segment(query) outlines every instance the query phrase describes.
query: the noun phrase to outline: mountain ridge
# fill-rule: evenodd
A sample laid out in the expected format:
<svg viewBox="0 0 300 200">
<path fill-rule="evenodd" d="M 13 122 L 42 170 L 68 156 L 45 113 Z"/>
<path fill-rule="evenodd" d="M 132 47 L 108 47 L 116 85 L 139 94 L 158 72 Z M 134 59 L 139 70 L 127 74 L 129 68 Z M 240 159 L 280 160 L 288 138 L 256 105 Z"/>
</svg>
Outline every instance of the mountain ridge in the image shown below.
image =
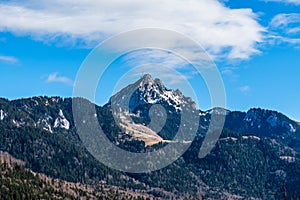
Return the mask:
<svg viewBox="0 0 300 200">
<path fill-rule="evenodd" d="M 15 100 L 0 99 L 0 151 L 4 151 L 23 161 L 27 167 L 36 172 L 44 173 L 50 177 L 87 184 L 96 184 L 100 181 L 123 188 L 140 189 L 164 200 L 170 198 L 167 194 L 171 193 L 178 198 L 186 197 L 190 199 L 199 196 L 207 198 L 234 198 L 280 199 L 282 195 L 282 178 L 286 181 L 288 195 L 299 195 L 300 187 L 300 151 L 299 147 L 300 141 L 300 126 L 295 122 L 279 112 L 256 108 L 250 109 L 246 112 L 230 111 L 223 108 L 214 108 L 204 112 L 200 110 L 195 111 L 199 116 L 199 126 L 195 137 L 189 149 L 176 161 L 164 169 L 144 174 L 131 174 L 119 172 L 108 168 L 95 159 L 82 144 L 76 130 L 72 114 L 72 98 L 44 97 L 40 96 Z M 83 104 L 88 103 L 95 106 L 96 114 L 100 126 L 108 138 L 119 147 L 132 152 L 148 152 L 156 150 L 167 144 L 164 140 L 171 140 L 177 132 L 180 123 L 181 111 L 176 108 L 177 103 L 171 104 L 169 99 L 163 98 L 155 102 L 150 99 L 153 90 L 158 93 L 152 97 L 156 100 L 161 95 L 160 91 L 168 91 L 161 81 L 151 79 L 152 85 L 145 83 L 134 85 L 135 91 L 141 92 L 142 103 L 130 110 L 125 106 L 120 110 L 114 110 L 110 104 L 98 106 L 86 100 L 82 99 Z M 118 112 L 129 118 L 140 127 L 146 127 L 152 130 L 151 116 L 159 114 L 152 106 L 162 106 L 165 110 L 166 119 L 161 129 L 155 132 L 162 140 L 157 143 L 148 145 L 145 141 L 125 130 L 115 121 L 114 112 Z M 226 115 L 225 125 L 218 142 L 210 154 L 202 159 L 198 158 L 199 149 L 206 136 L 212 113 L 219 115 Z M 173 95 L 182 96 L 178 91 Z M 117 98 L 117 103 L 124 103 Z M 119 97 L 127 93 L 123 91 Z M 143 91 L 149 91 L 146 95 Z M 126 97 L 129 103 L 130 98 Z M 140 97 L 138 93 L 135 97 Z"/>
</svg>

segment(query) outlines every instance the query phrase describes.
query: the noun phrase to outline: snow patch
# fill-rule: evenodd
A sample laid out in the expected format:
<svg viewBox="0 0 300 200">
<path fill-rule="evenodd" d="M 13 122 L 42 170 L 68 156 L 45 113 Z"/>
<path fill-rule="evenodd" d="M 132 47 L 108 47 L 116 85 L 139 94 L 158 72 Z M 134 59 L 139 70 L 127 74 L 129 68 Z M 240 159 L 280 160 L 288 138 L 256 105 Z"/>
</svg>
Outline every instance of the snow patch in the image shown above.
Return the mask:
<svg viewBox="0 0 300 200">
<path fill-rule="evenodd" d="M 220 141 L 225 141 L 223 140 L 227 141 L 230 140 L 235 141 L 239 140 L 238 139 L 234 137 L 228 137 L 220 139 Z"/>
<path fill-rule="evenodd" d="M 70 123 L 69 122 L 65 117 L 62 110 L 60 108 L 59 112 L 59 116 L 60 117 L 56 118 L 54 125 L 54 128 L 65 128 L 63 129 L 69 130 L 70 126 Z"/>
<path fill-rule="evenodd" d="M 46 113 L 45 114 L 45 118 L 41 119 L 38 120 L 37 124 L 42 126 L 43 130 L 45 130 L 51 133 L 53 133 L 52 128 L 50 124 L 50 120 L 54 119 Z"/>
<path fill-rule="evenodd" d="M 47 120 L 43 119 L 42 120 L 37 122 L 40 124 L 43 124 L 43 130 L 45 130 L 51 133 L 53 133 L 51 126 L 48 122 Z"/>
<path fill-rule="evenodd" d="M 295 133 L 296 132 L 296 128 L 294 128 L 292 124 L 289 124 L 290 132 Z"/>
<path fill-rule="evenodd" d="M 287 156 L 280 156 L 280 159 L 284 160 L 290 163 L 295 162 L 295 157 Z"/>
<path fill-rule="evenodd" d="M 251 139 L 260 140 L 260 138 L 256 136 L 242 136 L 243 139 L 249 139 L 250 138 Z"/>
<path fill-rule="evenodd" d="M 25 122 L 21 121 L 23 120 L 19 121 L 14 119 L 12 121 L 14 125 L 18 127 L 18 128 L 25 125 Z"/>
<path fill-rule="evenodd" d="M 7 115 L 1 108 L 0 113 L 0 119 L 1 121 L 4 120 L 4 119 Z"/>
<path fill-rule="evenodd" d="M 49 106 L 50 105 L 47 99 L 45 102 L 45 106 Z"/>
</svg>

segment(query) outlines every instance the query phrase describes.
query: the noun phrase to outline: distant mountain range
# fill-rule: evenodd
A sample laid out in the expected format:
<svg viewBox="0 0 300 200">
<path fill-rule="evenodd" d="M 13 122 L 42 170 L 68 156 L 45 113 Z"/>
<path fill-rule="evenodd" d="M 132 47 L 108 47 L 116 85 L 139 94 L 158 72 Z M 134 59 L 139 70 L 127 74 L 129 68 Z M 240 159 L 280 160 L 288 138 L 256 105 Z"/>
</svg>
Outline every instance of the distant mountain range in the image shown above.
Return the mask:
<svg viewBox="0 0 300 200">
<path fill-rule="evenodd" d="M 300 195 L 300 125 L 279 112 L 257 108 L 253 108 L 246 112 L 232 111 L 217 107 L 207 111 L 198 110 L 192 99 L 184 96 L 181 91 L 167 89 L 159 79 L 154 79 L 149 75 L 145 75 L 138 81 L 126 87 L 113 96 L 105 106 L 95 106 L 99 123 L 108 138 L 121 148 L 135 152 L 148 152 L 165 146 L 175 137 L 181 122 L 182 109 L 186 109 L 196 114 L 199 118 L 197 133 L 189 148 L 182 157 L 166 168 L 145 174 L 134 174 L 121 172 L 108 168 L 95 159 L 84 147 L 77 133 L 72 113 L 72 98 L 48 97 L 35 97 L 10 101 L 6 99 L 0 99 L 0 151 L 6 152 L 25 163 L 25 167 L 53 178 L 90 185 L 104 184 L 148 195 L 149 198 L 159 198 L 163 199 L 180 198 L 196 199 L 200 197 L 219 199 L 282 199 L 285 193 L 289 199 Z M 198 158 L 199 150 L 206 135 L 212 114 L 225 116 L 225 125 L 219 140 L 211 153 L 204 158 Z M 92 104 L 88 100 L 80 99 L 83 104 Z M 115 121 L 115 115 L 120 119 Z M 155 121 L 153 119 L 164 119 Z"/>
</svg>

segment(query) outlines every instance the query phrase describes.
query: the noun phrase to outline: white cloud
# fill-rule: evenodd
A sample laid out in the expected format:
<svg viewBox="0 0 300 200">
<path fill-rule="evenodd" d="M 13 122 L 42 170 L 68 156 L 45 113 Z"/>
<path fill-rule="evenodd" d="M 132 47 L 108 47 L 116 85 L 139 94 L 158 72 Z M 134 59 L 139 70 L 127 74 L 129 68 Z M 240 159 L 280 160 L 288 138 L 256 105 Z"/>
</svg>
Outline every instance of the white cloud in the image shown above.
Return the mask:
<svg viewBox="0 0 300 200">
<path fill-rule="evenodd" d="M 299 23 L 300 21 L 300 14 L 296 13 L 291 13 L 287 14 L 279 14 L 275 16 L 272 20 L 270 24 L 271 27 L 286 27 L 290 25 L 291 24 L 295 23 Z"/>
<path fill-rule="evenodd" d="M 178 31 L 189 36 L 204 46 L 211 54 L 230 59 L 246 59 L 258 52 L 255 44 L 262 42 L 264 29 L 257 21 L 257 17 L 251 9 L 231 9 L 224 6 L 224 4 L 216 0 L 167 0 L 163 1 L 157 0 L 148 1 L 134 0 L 113 0 L 107 1 L 101 0 L 97 1 L 93 0 L 29 0 L 25 1 L 11 1 L 14 3 L 0 3 L 0 31 L 8 31 L 20 34 L 31 35 L 33 38 L 47 41 L 61 38 L 73 41 L 78 39 L 82 40 L 88 44 L 97 43 L 110 36 L 121 32 L 139 28 L 151 27 L 162 28 Z"/>
<path fill-rule="evenodd" d="M 182 83 L 200 74 L 202 70 L 211 69 L 211 67 L 216 67 L 213 63 L 204 52 L 198 52 L 198 60 L 196 57 L 195 52 L 191 51 L 186 51 L 185 52 L 186 48 L 182 47 L 183 52 L 180 56 L 171 51 L 167 51 L 160 49 L 140 49 L 124 54 L 120 63 L 125 63 L 121 66 L 129 67 L 129 73 L 133 73 L 132 77 L 138 77 L 145 73 L 149 73 L 156 77 L 160 77 L 165 82 L 170 85 L 174 85 Z M 182 54 L 188 55 L 189 61 L 186 60 L 186 57 L 182 57 L 181 58 Z M 197 67 L 194 66 L 196 63 Z M 192 61 L 192 63 L 188 62 Z"/>
<path fill-rule="evenodd" d="M 296 13 L 291 13 L 287 14 L 279 14 L 275 16 L 272 20 L 269 25 L 270 34 L 269 39 L 273 42 L 282 42 L 291 44 L 295 45 L 300 44 L 300 14 Z"/>
<path fill-rule="evenodd" d="M 55 83 L 53 82 L 63 83 L 68 85 L 73 86 L 73 84 L 74 84 L 72 80 L 68 78 L 63 76 L 59 76 L 57 72 L 50 74 L 47 79 L 46 82 L 49 83 Z"/>
<path fill-rule="evenodd" d="M 220 72 L 224 75 L 232 75 L 233 74 L 233 70 L 231 69 L 224 69 Z"/>
<path fill-rule="evenodd" d="M 300 33 L 300 27 L 294 27 L 296 28 L 291 28 L 288 30 L 287 31 L 288 34 L 296 34 Z"/>
<path fill-rule="evenodd" d="M 221 69 L 221 73 L 224 79 L 226 77 L 229 81 L 233 82 L 238 80 L 239 76 L 236 72 L 237 68 L 235 67 L 224 67 Z"/>
<path fill-rule="evenodd" d="M 0 61 L 8 62 L 9 63 L 14 64 L 18 62 L 18 59 L 12 56 L 8 56 L 0 55 Z"/>
<path fill-rule="evenodd" d="M 300 0 L 264 0 L 267 2 L 279 2 L 283 3 L 290 4 L 300 5 Z"/>
<path fill-rule="evenodd" d="M 176 69 L 177 68 L 185 68 L 187 64 L 188 65 L 187 61 L 186 61 L 172 53 L 173 52 L 168 52 L 161 50 L 146 49 L 142 49 L 142 50 L 135 51 L 125 55 L 122 60 L 124 62 L 129 66 L 132 67 L 140 66 L 146 64 L 159 64 L 163 67 L 167 67 Z"/>
<path fill-rule="evenodd" d="M 244 93 L 246 93 L 250 91 L 251 90 L 250 86 L 246 85 L 245 86 L 239 87 L 239 90 Z"/>
</svg>

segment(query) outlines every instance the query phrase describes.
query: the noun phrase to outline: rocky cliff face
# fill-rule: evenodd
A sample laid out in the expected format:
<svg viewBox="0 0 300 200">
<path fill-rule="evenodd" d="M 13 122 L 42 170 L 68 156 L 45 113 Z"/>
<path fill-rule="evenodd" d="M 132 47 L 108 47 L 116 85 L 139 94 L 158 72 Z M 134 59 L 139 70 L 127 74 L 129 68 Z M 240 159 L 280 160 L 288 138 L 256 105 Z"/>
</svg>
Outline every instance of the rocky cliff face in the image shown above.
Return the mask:
<svg viewBox="0 0 300 200">
<path fill-rule="evenodd" d="M 153 79 L 150 74 L 146 74 L 140 79 L 136 82 L 126 87 L 116 94 L 110 99 L 109 104 L 117 105 L 121 107 L 128 108 L 132 112 L 134 112 L 136 108 L 142 105 L 152 104 L 165 104 L 173 107 L 175 110 L 180 111 L 182 108 L 182 106 L 189 106 L 196 109 L 196 105 L 191 98 L 185 97 L 180 90 L 171 90 L 166 88 L 160 79 Z"/>
</svg>

